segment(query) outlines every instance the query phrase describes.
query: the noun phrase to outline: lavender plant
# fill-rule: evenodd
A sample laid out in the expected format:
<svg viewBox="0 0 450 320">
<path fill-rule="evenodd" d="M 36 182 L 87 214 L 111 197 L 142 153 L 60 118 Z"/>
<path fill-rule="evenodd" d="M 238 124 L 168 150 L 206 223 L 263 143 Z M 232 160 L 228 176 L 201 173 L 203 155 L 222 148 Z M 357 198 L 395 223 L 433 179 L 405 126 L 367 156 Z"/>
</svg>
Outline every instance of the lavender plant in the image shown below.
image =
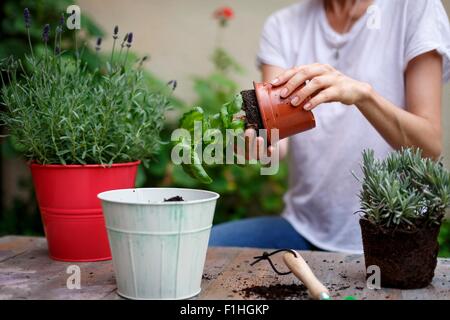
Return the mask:
<svg viewBox="0 0 450 320">
<path fill-rule="evenodd" d="M 417 228 L 441 223 L 446 210 L 450 205 L 450 174 L 441 164 L 428 158 L 423 158 L 420 149 L 405 148 L 390 155 L 384 160 L 375 160 L 373 150 L 364 151 L 362 168 L 363 172 L 362 187 L 360 195 L 362 217 L 383 228 L 400 228 L 410 230 Z"/>
<path fill-rule="evenodd" d="M 42 37 L 46 48 L 42 55 L 34 51 L 30 40 L 30 53 L 23 62 L 12 57 L 1 60 L 2 80 L 1 102 L 6 107 L 0 114 L 0 124 L 5 125 L 14 141 L 28 159 L 40 164 L 108 164 L 149 159 L 158 152 L 161 141 L 159 135 L 164 123 L 164 113 L 169 103 L 165 95 L 150 91 L 146 84 L 141 66 L 142 61 L 137 65 L 130 65 L 128 61 L 128 53 L 133 41 L 132 33 L 128 33 L 124 45 L 127 51 L 116 53 L 115 43 L 119 30 L 115 27 L 113 33 L 114 43 L 110 61 L 103 67 L 99 67 L 95 72 L 89 72 L 86 65 L 78 58 L 82 53 L 77 53 L 74 58 L 62 51 L 61 46 L 64 15 L 53 33 L 49 24 L 43 28 Z M 25 28 L 29 28 L 31 21 L 31 15 L 28 9 L 24 10 Z M 97 54 L 101 49 L 102 39 L 96 41 Z M 29 64 L 31 72 L 26 72 L 23 63 Z M 51 36 L 55 38 L 51 49 Z"/>
</svg>

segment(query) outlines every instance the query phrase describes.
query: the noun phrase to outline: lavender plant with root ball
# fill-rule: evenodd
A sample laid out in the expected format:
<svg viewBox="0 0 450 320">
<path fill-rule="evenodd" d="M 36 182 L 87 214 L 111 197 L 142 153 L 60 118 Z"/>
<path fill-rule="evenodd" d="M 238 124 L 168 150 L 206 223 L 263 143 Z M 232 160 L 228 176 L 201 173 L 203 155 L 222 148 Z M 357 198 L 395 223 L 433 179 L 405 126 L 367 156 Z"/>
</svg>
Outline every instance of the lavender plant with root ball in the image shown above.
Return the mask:
<svg viewBox="0 0 450 320">
<path fill-rule="evenodd" d="M 393 153 L 383 160 L 376 160 L 373 151 L 364 151 L 363 156 L 363 169 L 362 188 L 359 196 L 361 205 L 361 226 L 366 266 L 379 266 L 382 286 L 407 289 L 421 288 L 430 284 L 433 278 L 436 265 L 439 246 L 437 239 L 442 221 L 446 210 L 450 205 L 450 174 L 440 163 L 428 158 L 423 158 L 420 150 L 408 148 Z"/>
</svg>

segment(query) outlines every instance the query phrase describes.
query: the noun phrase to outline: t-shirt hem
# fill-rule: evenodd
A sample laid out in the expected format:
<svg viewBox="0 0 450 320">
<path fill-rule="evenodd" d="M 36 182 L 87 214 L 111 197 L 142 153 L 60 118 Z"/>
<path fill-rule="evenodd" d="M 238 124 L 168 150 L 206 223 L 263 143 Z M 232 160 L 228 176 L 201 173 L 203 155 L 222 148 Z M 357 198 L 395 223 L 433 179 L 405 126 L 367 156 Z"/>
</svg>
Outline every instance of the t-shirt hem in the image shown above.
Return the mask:
<svg viewBox="0 0 450 320">
<path fill-rule="evenodd" d="M 281 216 L 286 219 L 296 231 L 312 244 L 318 248 L 326 251 L 343 253 L 350 254 L 363 254 L 363 250 L 357 250 L 339 247 L 331 246 L 329 244 L 325 244 L 317 240 L 310 234 L 299 224 L 297 222 L 293 216 L 285 212 Z"/>
</svg>

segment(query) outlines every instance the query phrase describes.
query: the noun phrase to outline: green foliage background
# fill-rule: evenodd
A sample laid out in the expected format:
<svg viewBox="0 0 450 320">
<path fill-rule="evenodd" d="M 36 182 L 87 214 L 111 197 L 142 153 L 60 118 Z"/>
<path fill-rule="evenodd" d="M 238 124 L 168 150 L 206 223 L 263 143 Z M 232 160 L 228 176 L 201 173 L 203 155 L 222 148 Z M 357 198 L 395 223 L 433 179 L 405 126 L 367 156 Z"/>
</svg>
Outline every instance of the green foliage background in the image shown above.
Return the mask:
<svg viewBox="0 0 450 320">
<path fill-rule="evenodd" d="M 258 165 L 242 167 L 234 166 L 219 166 L 211 168 L 209 172 L 214 181 L 209 185 L 203 185 L 188 176 L 180 166 L 174 166 L 170 160 L 170 144 L 165 144 L 152 164 L 147 168 L 140 166 L 136 185 L 140 187 L 170 186 L 209 189 L 221 194 L 216 211 L 215 223 L 255 216 L 279 214 L 283 208 L 282 196 L 286 190 L 288 177 L 286 162 L 281 164 L 279 174 L 272 176 L 260 176 Z M 75 2 L 71 0 L 5 0 L 0 3 L 0 59 L 12 55 L 19 58 L 27 51 L 27 43 L 22 14 L 24 8 L 28 7 L 33 15 L 31 36 L 34 43 L 40 42 L 41 26 L 52 21 L 58 21 L 60 13 L 65 11 L 67 6 Z M 197 94 L 196 105 L 206 108 L 208 112 L 217 112 L 222 104 L 232 99 L 239 90 L 235 80 L 241 73 L 245 72 L 223 48 L 218 47 L 210 58 L 216 69 L 210 74 L 194 76 L 194 89 Z M 0 236 L 7 234 L 44 235 L 33 191 L 32 181 L 29 177 L 18 182 L 18 187 L 25 191 L 26 197 L 13 199 L 12 204 L 6 208 L 3 203 L 0 213 Z M 86 33 L 85 42 L 93 37 L 105 36 L 105 32 L 98 27 L 93 21 L 84 15 L 81 21 Z M 441 249 L 440 255 L 450 257 L 450 221 L 443 224 L 440 237 Z M 10 140 L 1 138 L 1 158 L 17 159 L 18 155 Z M 166 81 L 159 79 L 149 72 L 145 72 L 149 87 L 161 91 L 166 90 Z M 82 58 L 94 69 L 104 57 L 95 55 L 95 52 L 88 47 Z M 174 121 L 167 121 L 161 137 L 169 142 L 171 132 L 178 124 Z M 189 107 L 187 103 L 175 97 L 170 97 L 175 110 L 184 111 Z M 73 42 L 69 40 L 63 45 L 67 51 L 73 48 Z"/>
</svg>

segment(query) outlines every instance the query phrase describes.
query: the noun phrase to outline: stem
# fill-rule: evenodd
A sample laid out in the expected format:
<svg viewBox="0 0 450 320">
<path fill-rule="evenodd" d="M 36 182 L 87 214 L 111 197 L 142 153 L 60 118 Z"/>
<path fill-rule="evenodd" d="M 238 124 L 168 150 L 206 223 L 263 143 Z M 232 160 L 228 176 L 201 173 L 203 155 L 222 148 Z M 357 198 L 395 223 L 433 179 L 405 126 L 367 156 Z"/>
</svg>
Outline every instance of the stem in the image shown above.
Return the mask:
<svg viewBox="0 0 450 320">
<path fill-rule="evenodd" d="M 120 59 L 122 55 L 123 47 L 125 46 L 121 45 L 121 50 L 120 48 L 118 59 L 117 59 L 119 62 L 120 64 Z"/>
<path fill-rule="evenodd" d="M 112 68 L 113 62 L 114 51 L 115 51 L 116 38 L 114 38 L 113 43 L 111 55 L 110 60 L 111 69 Z"/>
<path fill-rule="evenodd" d="M 44 67 L 47 67 L 47 50 L 48 52 L 47 42 L 45 42 L 45 55 L 44 60 L 45 62 Z"/>
<path fill-rule="evenodd" d="M 117 59 L 120 65 L 120 61 L 122 54 L 124 46 L 125 47 L 127 36 L 128 38 L 128 32 L 125 36 L 124 40 L 122 41 L 121 46 L 119 53 L 119 55 Z"/>
<path fill-rule="evenodd" d="M 16 72 L 14 69 L 11 73 L 11 75 L 9 71 L 6 72 L 8 83 L 10 86 L 12 83 L 13 97 L 13 98 L 17 105 L 21 105 L 20 104 L 19 96 L 17 92 L 18 87 L 17 85 L 17 81 L 14 81 L 13 83 L 12 79 L 16 79 Z"/>
<path fill-rule="evenodd" d="M 61 68 L 61 63 L 62 47 L 61 45 L 62 41 L 62 27 L 59 34 L 59 51 L 58 56 L 59 68 Z"/>
<path fill-rule="evenodd" d="M 77 61 L 79 58 L 78 47 L 77 36 L 77 32 L 75 29 L 74 34 L 75 50 L 75 54 Z"/>
<path fill-rule="evenodd" d="M 58 28 L 57 26 L 55 33 L 56 31 L 54 42 L 54 53 L 57 54 L 56 50 L 57 46 L 58 32 Z"/>
<path fill-rule="evenodd" d="M 127 62 L 129 50 L 129 46 L 128 48 L 127 46 L 126 53 L 123 65 L 125 67 Z"/>
<path fill-rule="evenodd" d="M 0 70 L 0 76 L 2 83 L 2 90 L 5 86 L 6 88 L 6 84 L 4 80 L 3 74 L 3 70 Z M 6 71 L 4 72 L 9 72 L 7 71 Z"/>
<path fill-rule="evenodd" d="M 215 41 L 215 47 L 217 48 L 221 47 L 223 40 L 223 27 L 219 26 L 219 28 L 216 34 Z"/>
<path fill-rule="evenodd" d="M 34 58 L 34 54 L 31 42 L 30 33 L 29 28 L 27 28 L 28 43 L 29 43 L 31 53 L 33 58 Z"/>
<path fill-rule="evenodd" d="M 57 155 L 59 153 L 59 149 L 56 143 L 56 141 L 54 131 L 54 119 L 52 116 L 51 120 L 50 129 L 51 133 L 51 137 L 53 145 L 55 149 Z M 59 157 L 61 162 L 64 164 L 64 160 L 61 156 L 57 156 Z"/>
<path fill-rule="evenodd" d="M 83 58 L 84 54 L 87 44 L 86 41 L 83 45 L 83 46 L 79 55 L 80 58 Z"/>
</svg>

